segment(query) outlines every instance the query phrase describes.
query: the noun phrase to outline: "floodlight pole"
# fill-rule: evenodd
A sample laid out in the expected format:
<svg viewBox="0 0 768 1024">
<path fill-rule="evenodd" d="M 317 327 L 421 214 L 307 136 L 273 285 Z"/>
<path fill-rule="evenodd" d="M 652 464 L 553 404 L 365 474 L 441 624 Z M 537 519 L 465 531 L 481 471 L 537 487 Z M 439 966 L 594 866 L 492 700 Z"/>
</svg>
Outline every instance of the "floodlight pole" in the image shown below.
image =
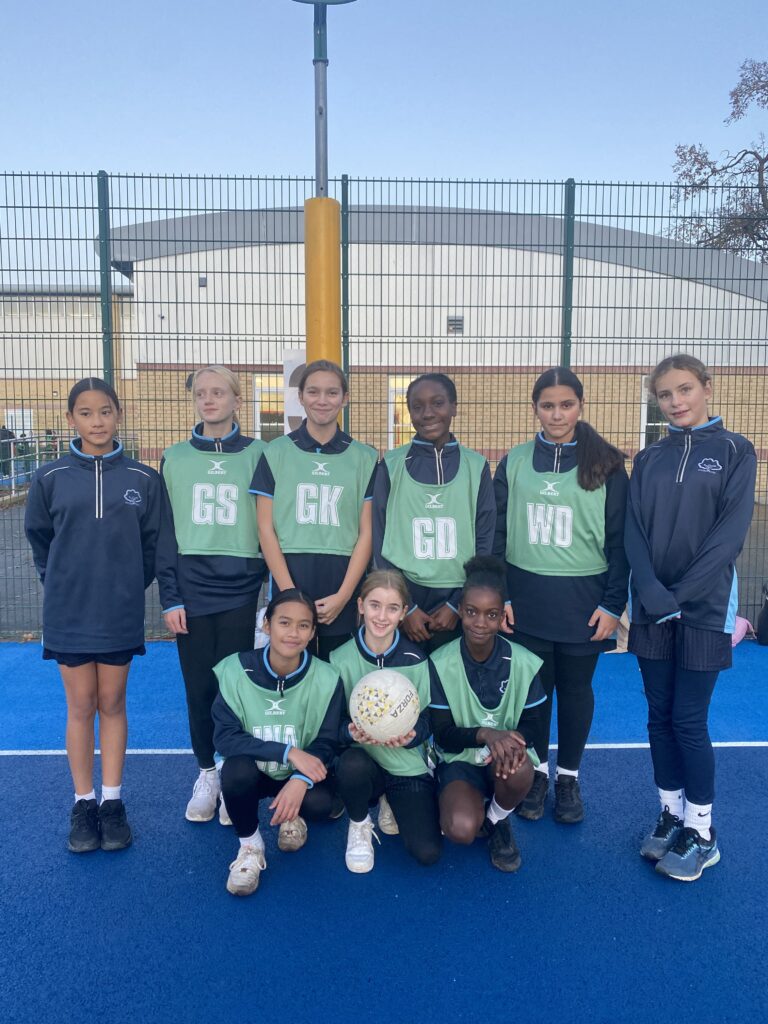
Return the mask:
<svg viewBox="0 0 768 1024">
<path fill-rule="evenodd" d="M 328 197 L 328 136 L 327 113 L 327 70 L 328 66 L 327 45 L 327 7 L 325 3 L 314 3 L 314 59 L 315 119 L 315 175 L 316 185 L 315 192 L 317 197 Z"/>
</svg>

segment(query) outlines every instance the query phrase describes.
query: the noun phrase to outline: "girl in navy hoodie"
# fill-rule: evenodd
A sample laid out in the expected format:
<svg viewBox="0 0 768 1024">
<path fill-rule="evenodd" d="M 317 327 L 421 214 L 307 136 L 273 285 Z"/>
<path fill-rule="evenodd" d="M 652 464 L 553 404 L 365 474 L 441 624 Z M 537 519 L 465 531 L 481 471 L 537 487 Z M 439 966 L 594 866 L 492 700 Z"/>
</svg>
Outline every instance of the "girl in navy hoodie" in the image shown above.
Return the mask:
<svg viewBox="0 0 768 1024">
<path fill-rule="evenodd" d="M 648 730 L 661 812 L 655 827 L 643 841 L 640 854 L 656 863 L 656 870 L 668 877 L 691 882 L 721 859 L 711 817 L 714 788 L 714 756 L 707 726 L 709 703 L 720 670 L 731 666 L 731 641 L 738 601 L 735 561 L 743 545 L 753 510 L 757 455 L 748 439 L 725 430 L 720 417 L 710 418 L 707 410 L 712 391 L 710 374 L 699 360 L 685 353 L 665 358 L 650 375 L 650 389 L 669 424 L 669 435 L 637 454 L 630 483 L 625 542 L 631 569 L 629 650 L 637 654 L 649 707 Z"/>
<path fill-rule="evenodd" d="M 25 515 L 25 529 L 43 587 L 43 657 L 58 662 L 67 700 L 66 746 L 75 792 L 68 846 L 72 852 L 122 849 L 131 843 L 131 832 L 120 793 L 127 736 L 125 699 L 127 678 L 132 656 L 144 654 L 144 591 L 153 578 L 160 514 L 160 481 L 156 471 L 125 456 L 116 435 L 121 413 L 116 391 L 102 379 L 88 378 L 75 385 L 69 394 L 67 420 L 79 436 L 71 442 L 68 454 L 38 470 L 31 483 Z M 93 784 L 94 726 L 98 711 L 102 770 L 102 800 L 98 807 Z"/>
</svg>

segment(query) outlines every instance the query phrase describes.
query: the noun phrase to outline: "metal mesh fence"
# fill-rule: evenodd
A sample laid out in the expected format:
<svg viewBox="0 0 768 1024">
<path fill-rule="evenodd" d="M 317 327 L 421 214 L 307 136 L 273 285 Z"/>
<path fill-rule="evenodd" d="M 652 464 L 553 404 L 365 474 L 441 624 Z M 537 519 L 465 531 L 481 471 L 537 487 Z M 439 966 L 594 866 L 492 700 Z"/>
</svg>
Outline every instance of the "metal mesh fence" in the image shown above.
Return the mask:
<svg viewBox="0 0 768 1024">
<path fill-rule="evenodd" d="M 661 434 L 661 418 L 646 390 L 646 374 L 660 357 L 680 349 L 700 356 L 714 372 L 716 413 L 755 442 L 761 464 L 755 518 L 740 564 L 742 613 L 755 616 L 766 571 L 765 381 L 768 329 L 768 266 L 732 252 L 700 246 L 724 217 L 730 195 L 720 188 L 685 196 L 670 185 L 342 179 L 329 184 L 342 206 L 342 300 L 344 357 L 351 381 L 350 430 L 382 451 L 412 436 L 405 403 L 406 383 L 421 371 L 438 369 L 454 376 L 460 397 L 456 436 L 495 461 L 535 430 L 529 402 L 531 384 L 542 369 L 567 360 L 585 381 L 587 418 L 630 456 Z M 130 453 L 156 467 L 165 446 L 186 436 L 193 416 L 187 381 L 196 367 L 221 362 L 237 370 L 242 384 L 244 432 L 269 439 L 283 432 L 285 354 L 302 348 L 305 337 L 303 203 L 312 193 L 312 179 L 7 174 L 0 176 L 0 421 L 13 436 L 0 441 L 0 636 L 18 637 L 40 631 L 40 593 L 22 530 L 24 492 L 33 469 L 63 451 L 70 436 L 65 414 L 68 389 L 81 376 L 111 372 L 124 405 L 123 439 Z M 163 633 L 155 592 L 151 592 L 147 617 L 150 636 Z"/>
</svg>

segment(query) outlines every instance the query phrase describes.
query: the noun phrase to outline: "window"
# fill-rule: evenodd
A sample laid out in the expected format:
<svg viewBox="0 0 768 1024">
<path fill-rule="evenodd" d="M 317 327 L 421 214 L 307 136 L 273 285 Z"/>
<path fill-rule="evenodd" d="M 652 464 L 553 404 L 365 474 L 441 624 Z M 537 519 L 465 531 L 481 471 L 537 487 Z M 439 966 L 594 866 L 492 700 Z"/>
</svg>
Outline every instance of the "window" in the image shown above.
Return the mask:
<svg viewBox="0 0 768 1024">
<path fill-rule="evenodd" d="M 447 317 L 447 335 L 463 335 L 464 331 L 464 316 L 453 315 Z"/>
<path fill-rule="evenodd" d="M 414 436 L 406 401 L 407 386 L 413 378 L 409 377 L 394 376 L 389 378 L 387 404 L 388 424 L 387 447 L 391 449 L 408 443 Z"/>
<path fill-rule="evenodd" d="M 32 434 L 34 422 L 34 410 L 21 408 L 6 408 L 4 422 L 7 427 L 14 432 L 17 438 L 24 432 L 28 438 Z"/>
<path fill-rule="evenodd" d="M 200 288 L 207 288 L 207 275 L 199 275 L 198 279 L 198 283 Z"/>
<path fill-rule="evenodd" d="M 639 448 L 643 449 L 666 435 L 667 422 L 662 413 L 655 398 L 649 390 L 649 380 L 647 376 L 643 378 L 641 390 L 641 431 L 639 441 Z"/>
<path fill-rule="evenodd" d="M 281 374 L 255 374 L 253 379 L 254 395 L 254 425 L 253 436 L 266 442 L 284 434 L 284 402 L 283 379 Z"/>
</svg>

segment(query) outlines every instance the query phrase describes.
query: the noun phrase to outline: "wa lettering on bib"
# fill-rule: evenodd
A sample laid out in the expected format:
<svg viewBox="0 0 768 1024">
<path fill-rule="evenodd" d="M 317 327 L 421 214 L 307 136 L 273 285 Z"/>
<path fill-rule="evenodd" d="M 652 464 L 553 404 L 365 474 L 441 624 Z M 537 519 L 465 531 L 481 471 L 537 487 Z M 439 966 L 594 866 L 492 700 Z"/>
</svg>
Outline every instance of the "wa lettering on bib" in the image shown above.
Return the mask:
<svg viewBox="0 0 768 1024">
<path fill-rule="evenodd" d="M 306 675 L 295 685 L 287 688 L 281 696 L 279 692 L 258 686 L 244 670 L 237 653 L 224 659 L 214 667 L 221 695 L 240 722 L 244 731 L 259 739 L 297 747 L 302 750 L 317 737 L 336 688 L 339 674 L 327 664 L 313 658 Z M 287 778 L 296 770 L 289 764 L 257 761 L 260 770 L 278 781 Z"/>
<path fill-rule="evenodd" d="M 266 455 L 275 483 L 273 499 L 273 523 L 282 551 L 286 553 L 317 553 L 351 555 L 358 538 L 360 516 L 367 486 L 377 460 L 376 452 L 370 447 L 353 441 L 343 453 L 330 455 L 303 451 L 287 436 L 276 439 L 267 446 Z"/>
<path fill-rule="evenodd" d="M 458 473 L 449 483 L 442 485 L 422 484 L 414 480 L 407 471 L 406 460 L 410 444 L 386 453 L 384 458 L 390 475 L 390 492 L 387 505 L 387 523 L 382 549 L 383 557 L 399 568 L 414 582 L 430 587 L 457 587 L 464 581 L 462 565 L 475 553 L 475 523 L 478 492 L 485 459 L 478 453 L 460 446 L 460 463 Z"/>
<path fill-rule="evenodd" d="M 248 490 L 257 464 L 266 447 L 263 442 L 255 440 L 245 448 L 235 453 L 201 451 L 186 441 L 173 446 L 164 452 L 163 477 L 170 497 L 179 552 L 184 555 L 228 555 L 253 558 L 259 555 L 256 502 Z"/>
<path fill-rule="evenodd" d="M 604 552 L 605 536 L 605 485 L 590 492 L 579 487 L 576 468 L 564 473 L 538 473 L 533 468 L 534 441 L 513 448 L 508 454 L 506 467 L 508 489 L 506 562 L 527 571 L 542 575 L 595 575 L 606 571 L 607 563 Z"/>
</svg>

